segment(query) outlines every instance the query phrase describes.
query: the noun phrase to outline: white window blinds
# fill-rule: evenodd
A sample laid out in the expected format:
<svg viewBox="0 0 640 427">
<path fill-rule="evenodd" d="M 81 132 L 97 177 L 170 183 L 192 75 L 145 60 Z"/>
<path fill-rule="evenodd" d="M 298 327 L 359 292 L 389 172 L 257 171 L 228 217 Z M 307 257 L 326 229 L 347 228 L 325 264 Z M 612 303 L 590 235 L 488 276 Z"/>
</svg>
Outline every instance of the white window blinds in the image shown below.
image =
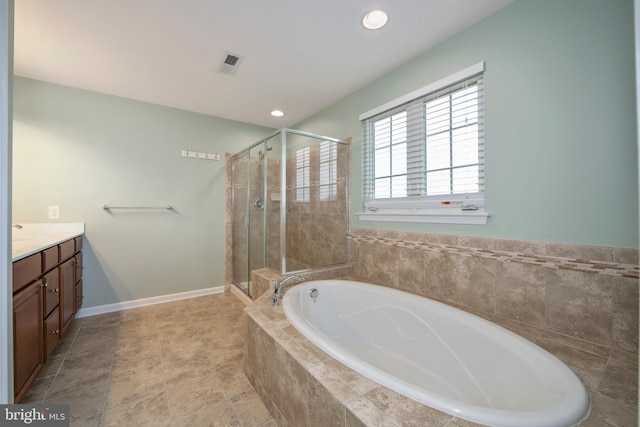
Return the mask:
<svg viewBox="0 0 640 427">
<path fill-rule="evenodd" d="M 403 97 L 393 106 L 385 104 L 362 118 L 363 138 L 363 187 L 365 201 L 396 199 L 438 199 L 438 205 L 448 204 L 445 199 L 452 195 L 473 195 L 474 203 L 481 198 L 484 190 L 483 101 L 483 63 Z"/>
<path fill-rule="evenodd" d="M 295 166 L 296 170 L 295 199 L 296 202 L 310 202 L 310 147 L 304 147 L 296 151 L 296 161 Z"/>
</svg>

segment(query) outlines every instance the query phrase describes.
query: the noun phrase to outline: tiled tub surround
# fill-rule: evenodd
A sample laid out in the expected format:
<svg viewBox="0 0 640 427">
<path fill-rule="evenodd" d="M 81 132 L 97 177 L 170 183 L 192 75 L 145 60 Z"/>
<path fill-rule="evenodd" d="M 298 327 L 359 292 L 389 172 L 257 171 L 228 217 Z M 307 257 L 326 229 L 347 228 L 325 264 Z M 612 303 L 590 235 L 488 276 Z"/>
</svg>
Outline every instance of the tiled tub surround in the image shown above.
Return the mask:
<svg viewBox="0 0 640 427">
<path fill-rule="evenodd" d="M 518 321 L 534 327 L 570 336 L 609 348 L 638 354 L 638 249 L 585 246 L 554 243 L 534 242 L 362 229 L 354 229 L 350 234 L 352 274 L 369 282 L 399 289 L 472 310 Z"/>
<path fill-rule="evenodd" d="M 638 251 L 633 249 L 601 247 L 362 229 L 353 229 L 350 235 L 352 272 L 350 278 L 392 287 L 447 303 L 488 319 L 521 335 L 554 354 L 569 366 L 585 384 L 592 398 L 592 413 L 582 426 L 637 426 L 638 330 Z M 372 382 L 339 363 L 317 348 L 289 324 L 280 308 L 271 307 L 270 296 L 265 295 L 246 311 L 247 338 L 245 352 L 246 374 L 280 425 L 298 426 L 335 425 L 339 426 L 386 425 L 468 426 L 472 424 L 420 405 Z"/>
<path fill-rule="evenodd" d="M 278 281 L 284 277 L 278 270 L 268 268 L 252 270 L 252 281 L 253 291 L 252 296 L 254 300 L 258 298 L 268 291 L 272 294 Z M 323 269 L 319 269 L 308 272 L 300 272 L 307 280 L 318 280 L 329 279 L 343 276 L 350 273 L 352 267 L 348 266 L 337 266 L 335 267 L 328 267 Z"/>
<path fill-rule="evenodd" d="M 469 427 L 478 425 L 452 416 L 420 404 L 377 384 L 340 363 L 311 343 L 288 322 L 281 308 L 272 307 L 270 295 L 265 294 L 245 309 L 245 373 L 278 425 L 291 427 L 342 426 L 348 427 L 373 426 L 426 426 Z M 637 354 L 620 351 L 500 317 L 476 312 L 486 318 L 534 342 L 559 358 L 575 372 L 588 389 L 592 399 L 592 413 L 579 426 L 637 426 Z"/>
</svg>

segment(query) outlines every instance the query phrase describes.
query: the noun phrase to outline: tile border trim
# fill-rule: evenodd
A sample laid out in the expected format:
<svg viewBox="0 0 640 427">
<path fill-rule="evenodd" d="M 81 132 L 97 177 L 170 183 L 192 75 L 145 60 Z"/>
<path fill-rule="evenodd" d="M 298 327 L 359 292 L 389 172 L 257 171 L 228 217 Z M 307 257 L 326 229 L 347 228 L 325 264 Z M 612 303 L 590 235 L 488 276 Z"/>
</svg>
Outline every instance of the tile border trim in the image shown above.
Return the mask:
<svg viewBox="0 0 640 427">
<path fill-rule="evenodd" d="M 578 271 L 617 277 L 640 278 L 640 269 L 638 265 L 589 260 L 541 255 L 536 255 L 487 249 L 464 247 L 446 244 L 430 243 L 358 234 L 348 234 L 348 238 L 352 241 L 383 245 L 393 247 L 442 253 L 449 253 L 469 257 L 476 257 L 488 259 L 494 259 L 498 261 L 534 265 L 547 268 Z"/>
</svg>

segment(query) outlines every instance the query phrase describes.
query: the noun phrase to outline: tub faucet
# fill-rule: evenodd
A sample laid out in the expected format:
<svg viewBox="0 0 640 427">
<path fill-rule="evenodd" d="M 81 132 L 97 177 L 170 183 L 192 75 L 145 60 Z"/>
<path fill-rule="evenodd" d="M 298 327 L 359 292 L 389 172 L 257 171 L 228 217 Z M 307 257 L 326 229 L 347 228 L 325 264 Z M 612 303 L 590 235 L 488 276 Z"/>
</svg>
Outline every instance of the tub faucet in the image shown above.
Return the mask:
<svg viewBox="0 0 640 427">
<path fill-rule="evenodd" d="M 22 228 L 24 227 L 19 224 L 12 224 L 12 228 L 13 227 L 19 230 L 24 229 Z"/>
<path fill-rule="evenodd" d="M 302 282 L 306 281 L 305 277 L 298 275 L 291 275 L 279 280 L 275 286 L 275 290 L 274 294 L 272 298 L 274 307 L 277 307 L 281 296 L 282 289 L 286 283 L 290 281 L 295 280 Z"/>
</svg>

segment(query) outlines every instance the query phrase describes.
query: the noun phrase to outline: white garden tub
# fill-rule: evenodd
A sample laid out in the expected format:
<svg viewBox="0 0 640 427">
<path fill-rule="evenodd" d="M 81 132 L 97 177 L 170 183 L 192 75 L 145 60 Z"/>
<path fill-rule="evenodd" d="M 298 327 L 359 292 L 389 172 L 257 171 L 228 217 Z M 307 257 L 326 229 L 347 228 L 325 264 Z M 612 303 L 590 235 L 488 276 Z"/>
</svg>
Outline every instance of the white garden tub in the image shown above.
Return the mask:
<svg viewBox="0 0 640 427">
<path fill-rule="evenodd" d="M 554 356 L 529 341 L 486 320 L 438 302 L 393 289 L 353 281 L 325 280 L 302 283 L 290 289 L 283 298 L 283 306 L 286 317 L 300 332 L 319 347 L 354 370 L 399 393 L 424 404 L 460 418 L 487 425 L 516 427 L 521 426 L 541 427 L 570 426 L 578 423 L 589 414 L 590 400 L 585 387 L 571 370 Z"/>
</svg>

